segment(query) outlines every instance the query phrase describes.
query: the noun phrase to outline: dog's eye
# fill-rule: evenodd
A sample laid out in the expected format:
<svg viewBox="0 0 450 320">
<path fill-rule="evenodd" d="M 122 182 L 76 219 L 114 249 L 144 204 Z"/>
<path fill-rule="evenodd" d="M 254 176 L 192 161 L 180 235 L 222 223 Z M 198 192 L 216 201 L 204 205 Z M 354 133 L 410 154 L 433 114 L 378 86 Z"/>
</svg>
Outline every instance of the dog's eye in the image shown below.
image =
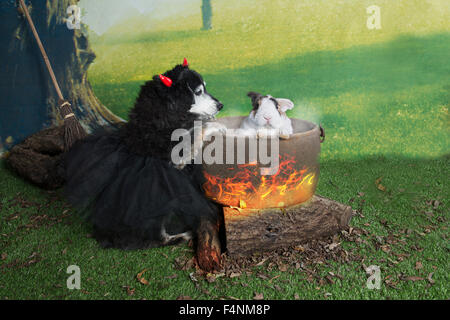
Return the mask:
<svg viewBox="0 0 450 320">
<path fill-rule="evenodd" d="M 195 92 L 196 95 L 201 95 L 202 93 L 202 89 L 197 89 Z"/>
</svg>

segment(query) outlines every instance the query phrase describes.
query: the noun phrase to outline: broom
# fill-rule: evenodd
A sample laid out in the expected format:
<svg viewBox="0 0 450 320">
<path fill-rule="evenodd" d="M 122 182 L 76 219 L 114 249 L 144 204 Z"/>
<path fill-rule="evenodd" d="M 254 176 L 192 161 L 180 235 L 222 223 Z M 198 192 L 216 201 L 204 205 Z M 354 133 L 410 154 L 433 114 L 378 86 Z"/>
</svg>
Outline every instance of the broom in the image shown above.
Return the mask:
<svg viewBox="0 0 450 320">
<path fill-rule="evenodd" d="M 49 60 L 36 29 L 34 24 L 29 13 L 28 9 L 23 0 L 19 0 L 20 4 L 32 31 L 44 60 L 59 99 L 58 103 L 59 109 L 60 114 L 64 121 L 64 135 L 65 151 L 69 150 L 72 145 L 78 140 L 83 138 L 86 136 L 86 132 L 80 124 L 72 110 L 70 103 L 64 99 Z"/>
</svg>

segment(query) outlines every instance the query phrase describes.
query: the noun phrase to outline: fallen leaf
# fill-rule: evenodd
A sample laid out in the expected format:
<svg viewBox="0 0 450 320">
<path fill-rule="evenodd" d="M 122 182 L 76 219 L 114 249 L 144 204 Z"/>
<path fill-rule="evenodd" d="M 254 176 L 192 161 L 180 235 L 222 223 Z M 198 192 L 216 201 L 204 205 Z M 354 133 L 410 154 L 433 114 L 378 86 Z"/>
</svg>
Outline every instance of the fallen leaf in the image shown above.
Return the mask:
<svg viewBox="0 0 450 320">
<path fill-rule="evenodd" d="M 300 296 L 296 293 L 294 295 L 294 299 L 296 300 L 300 300 Z"/>
<path fill-rule="evenodd" d="M 206 275 L 206 280 L 210 283 L 212 283 L 216 281 L 216 278 L 213 274 L 209 273 Z"/>
<path fill-rule="evenodd" d="M 375 184 L 378 190 L 385 192 L 386 191 L 386 187 L 381 184 L 382 178 L 381 176 L 380 178 L 379 178 L 375 180 Z"/>
<path fill-rule="evenodd" d="M 254 300 L 263 300 L 264 298 L 264 297 L 263 293 L 255 293 L 253 299 Z"/>
<path fill-rule="evenodd" d="M 124 286 L 124 287 L 126 290 L 128 295 L 130 296 L 134 295 L 135 291 L 135 288 L 130 288 L 130 286 Z"/>
<path fill-rule="evenodd" d="M 193 272 L 189 274 L 190 279 L 194 282 L 198 282 L 197 278 L 194 276 L 194 272 Z"/>
<path fill-rule="evenodd" d="M 432 203 L 433 207 L 433 209 L 437 209 L 439 207 L 440 203 L 438 200 L 434 200 Z"/>
<path fill-rule="evenodd" d="M 1 260 L 6 260 L 7 256 L 8 257 L 7 253 L 2 253 L 1 256 Z"/>
<path fill-rule="evenodd" d="M 273 280 L 278 278 L 279 276 L 280 278 L 280 275 L 276 275 L 278 276 L 275 276 L 269 280 L 269 282 L 270 284 Z"/>
<path fill-rule="evenodd" d="M 258 274 L 257 276 L 262 279 L 264 280 L 268 280 L 269 278 L 269 277 L 263 274 Z"/>
<path fill-rule="evenodd" d="M 423 264 L 419 261 L 417 261 L 415 267 L 416 270 L 422 269 L 423 268 Z"/>
<path fill-rule="evenodd" d="M 434 284 L 435 282 L 432 278 L 432 277 L 434 274 L 435 273 L 430 273 L 427 278 L 427 280 L 428 280 L 430 284 Z"/>
<path fill-rule="evenodd" d="M 191 300 L 193 299 L 189 296 L 185 296 L 181 295 L 177 297 L 176 300 Z"/>
<path fill-rule="evenodd" d="M 149 269 L 144 269 L 144 270 L 137 274 L 137 279 L 140 283 L 144 285 L 148 285 L 149 284 L 148 280 L 147 280 L 141 276 Z"/>
<path fill-rule="evenodd" d="M 407 276 L 409 277 L 405 277 L 404 280 L 409 281 L 419 281 L 424 280 L 424 278 L 416 276 Z"/>
<path fill-rule="evenodd" d="M 280 264 L 278 268 L 280 270 L 278 271 L 285 272 L 289 269 L 288 268 L 287 265 L 283 264 Z"/>
<path fill-rule="evenodd" d="M 328 246 L 329 250 L 333 250 L 334 249 L 340 245 L 340 243 L 332 243 Z"/>
<path fill-rule="evenodd" d="M 258 263 L 254 266 L 260 266 L 264 264 L 264 262 L 268 259 L 266 258 L 263 259 Z"/>
<path fill-rule="evenodd" d="M 232 278 L 238 277 L 242 275 L 242 273 L 238 272 L 232 272 L 229 277 Z"/>
<path fill-rule="evenodd" d="M 388 253 L 389 253 L 391 249 L 389 245 L 382 245 L 381 248 L 383 252 Z"/>
<path fill-rule="evenodd" d="M 168 255 L 162 252 L 159 252 L 167 259 L 168 259 Z"/>
</svg>

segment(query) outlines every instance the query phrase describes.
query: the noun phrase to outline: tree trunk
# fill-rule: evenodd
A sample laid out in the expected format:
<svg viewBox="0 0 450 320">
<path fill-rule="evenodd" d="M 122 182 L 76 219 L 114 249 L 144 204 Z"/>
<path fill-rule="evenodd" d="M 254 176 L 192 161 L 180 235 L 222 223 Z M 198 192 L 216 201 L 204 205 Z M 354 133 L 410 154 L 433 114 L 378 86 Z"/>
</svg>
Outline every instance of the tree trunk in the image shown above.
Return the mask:
<svg viewBox="0 0 450 320">
<path fill-rule="evenodd" d="M 2 50 L 0 54 L 0 97 L 0 154 L 3 148 L 7 148 L 21 141 L 26 137 L 46 127 L 63 124 L 57 109 L 58 99 L 35 40 L 25 18 L 18 10 L 18 5 L 15 0 L 2 0 L 0 4 L 0 46 Z M 87 70 L 96 57 L 88 43 L 86 27 L 81 24 L 81 29 L 70 30 L 66 24 L 66 20 L 69 16 L 66 11 L 69 6 L 78 3 L 73 0 L 25 0 L 31 15 L 51 63 L 65 99 L 71 103 L 75 114 L 84 128 L 89 132 L 101 125 L 114 124 L 123 121 L 105 108 L 95 96 L 87 79 Z"/>
<path fill-rule="evenodd" d="M 212 27 L 212 8 L 210 0 L 202 0 L 202 8 L 203 28 L 205 30 L 210 30 Z"/>
<path fill-rule="evenodd" d="M 319 196 L 315 196 L 307 203 L 282 209 L 281 208 L 271 209 L 240 209 L 225 207 L 224 212 L 226 235 L 227 250 L 230 255 L 247 255 L 256 252 L 270 251 L 277 248 L 293 246 L 314 239 L 318 239 L 332 235 L 347 227 L 353 212 L 351 207 L 329 199 Z"/>
</svg>

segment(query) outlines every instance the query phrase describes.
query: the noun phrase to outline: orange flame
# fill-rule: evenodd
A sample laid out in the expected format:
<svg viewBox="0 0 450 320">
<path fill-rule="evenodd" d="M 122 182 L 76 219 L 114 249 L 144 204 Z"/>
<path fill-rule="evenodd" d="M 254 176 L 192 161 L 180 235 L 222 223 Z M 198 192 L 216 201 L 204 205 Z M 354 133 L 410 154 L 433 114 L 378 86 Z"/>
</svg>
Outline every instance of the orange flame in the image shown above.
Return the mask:
<svg viewBox="0 0 450 320">
<path fill-rule="evenodd" d="M 286 155 L 280 156 L 279 168 L 276 174 L 272 175 L 261 175 L 259 166 L 255 163 L 244 164 L 229 168 L 230 171 L 236 171 L 229 177 L 213 176 L 206 172 L 204 174 L 206 181 L 203 186 L 206 195 L 210 198 L 222 204 L 242 208 L 268 208 L 283 207 L 303 202 L 309 199 L 313 195 L 315 187 L 314 183 L 315 173 L 310 171 L 304 166 L 300 169 L 296 169 L 296 162 L 293 156 Z"/>
</svg>

